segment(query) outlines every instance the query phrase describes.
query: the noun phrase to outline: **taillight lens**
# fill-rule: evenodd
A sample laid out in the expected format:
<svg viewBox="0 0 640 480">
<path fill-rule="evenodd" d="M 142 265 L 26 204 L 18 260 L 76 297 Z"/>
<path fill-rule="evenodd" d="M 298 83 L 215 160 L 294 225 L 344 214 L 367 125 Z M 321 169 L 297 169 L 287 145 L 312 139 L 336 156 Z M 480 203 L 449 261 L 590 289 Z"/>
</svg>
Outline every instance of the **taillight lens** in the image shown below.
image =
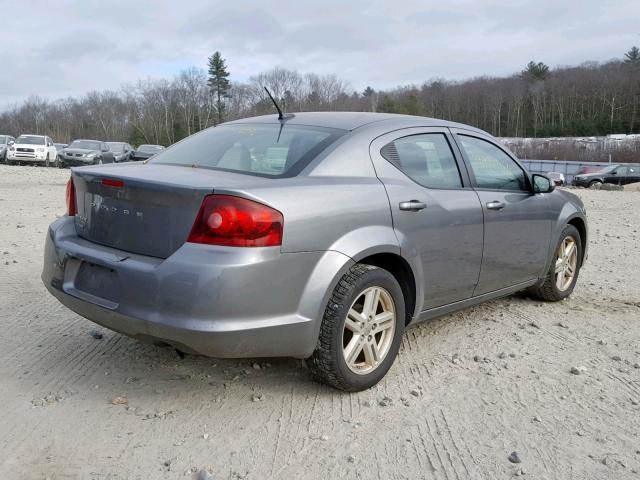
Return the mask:
<svg viewBox="0 0 640 480">
<path fill-rule="evenodd" d="M 77 212 L 77 206 L 76 201 L 75 190 L 73 180 L 72 176 L 67 183 L 66 192 L 66 196 L 67 216 L 75 216 Z"/>
<path fill-rule="evenodd" d="M 207 195 L 203 201 L 187 241 L 194 243 L 240 247 L 255 247 L 280 246 L 282 242 L 283 220 L 282 214 L 278 211 L 260 203 L 239 197 L 224 195 Z"/>
</svg>

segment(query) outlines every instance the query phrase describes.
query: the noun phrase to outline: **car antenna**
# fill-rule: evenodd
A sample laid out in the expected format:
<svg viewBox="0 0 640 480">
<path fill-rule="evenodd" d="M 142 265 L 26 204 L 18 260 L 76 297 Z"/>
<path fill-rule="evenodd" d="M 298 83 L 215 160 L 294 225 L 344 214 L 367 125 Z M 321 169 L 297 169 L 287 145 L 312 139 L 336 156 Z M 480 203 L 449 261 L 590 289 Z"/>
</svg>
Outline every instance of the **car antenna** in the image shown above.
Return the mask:
<svg viewBox="0 0 640 480">
<path fill-rule="evenodd" d="M 283 113 L 280 107 L 266 86 L 263 86 L 264 89 L 274 105 L 278 112 L 278 120 L 283 121 L 294 116 L 293 114 L 283 114 Z"/>
</svg>

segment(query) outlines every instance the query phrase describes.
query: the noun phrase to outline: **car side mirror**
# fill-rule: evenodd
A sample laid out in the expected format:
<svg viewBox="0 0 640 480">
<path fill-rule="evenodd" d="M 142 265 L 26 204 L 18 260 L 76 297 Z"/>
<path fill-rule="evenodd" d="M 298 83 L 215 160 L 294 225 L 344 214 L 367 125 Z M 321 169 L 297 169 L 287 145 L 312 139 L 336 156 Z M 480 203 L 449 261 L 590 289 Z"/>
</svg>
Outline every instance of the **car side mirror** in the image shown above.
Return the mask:
<svg viewBox="0 0 640 480">
<path fill-rule="evenodd" d="M 533 189 L 533 193 L 548 193 L 552 192 L 555 188 L 555 184 L 547 177 L 543 175 L 539 174 L 533 174 L 532 177 Z"/>
<path fill-rule="evenodd" d="M 13 141 L 9 141 L 8 145 L 14 145 L 15 143 L 15 141 L 11 140 Z"/>
<path fill-rule="evenodd" d="M 611 172 L 611 175 L 617 175 L 617 173 L 615 170 Z"/>
</svg>

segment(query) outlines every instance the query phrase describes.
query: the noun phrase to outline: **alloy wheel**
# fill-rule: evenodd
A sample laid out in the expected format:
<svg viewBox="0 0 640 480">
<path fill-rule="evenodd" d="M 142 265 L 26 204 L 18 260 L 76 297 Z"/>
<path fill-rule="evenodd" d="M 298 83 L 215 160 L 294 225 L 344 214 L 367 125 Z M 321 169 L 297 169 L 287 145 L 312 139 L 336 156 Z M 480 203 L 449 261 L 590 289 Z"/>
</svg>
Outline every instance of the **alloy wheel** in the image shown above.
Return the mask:
<svg viewBox="0 0 640 480">
<path fill-rule="evenodd" d="M 577 255 L 577 247 L 576 242 L 571 236 L 567 236 L 563 240 L 558 248 L 555 266 L 556 286 L 560 291 L 566 291 L 572 283 L 576 273 L 578 260 Z"/>
<path fill-rule="evenodd" d="M 396 308 L 391 294 L 382 287 L 374 286 L 368 288 L 361 292 L 351 306 L 346 317 L 343 330 L 343 355 L 348 368 L 356 374 L 368 374 L 377 368 L 383 361 L 388 353 L 393 341 L 396 321 Z"/>
</svg>

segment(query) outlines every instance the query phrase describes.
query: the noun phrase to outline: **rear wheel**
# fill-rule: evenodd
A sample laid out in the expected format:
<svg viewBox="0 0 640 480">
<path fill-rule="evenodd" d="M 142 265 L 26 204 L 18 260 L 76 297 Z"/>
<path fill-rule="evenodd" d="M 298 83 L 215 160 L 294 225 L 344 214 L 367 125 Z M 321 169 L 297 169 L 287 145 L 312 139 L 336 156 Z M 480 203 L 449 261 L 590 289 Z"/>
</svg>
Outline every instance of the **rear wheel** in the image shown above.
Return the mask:
<svg viewBox="0 0 640 480">
<path fill-rule="evenodd" d="M 388 271 L 369 265 L 355 264 L 342 278 L 334 290 L 326 308 L 322 323 L 317 347 L 310 359 L 309 363 L 312 374 L 318 380 L 345 391 L 358 391 L 366 389 L 378 383 L 388 371 L 397 355 L 404 330 L 405 308 L 402 291 L 396 279 Z"/>
<path fill-rule="evenodd" d="M 567 297 L 573 292 L 581 266 L 582 252 L 582 245 L 580 236 L 578 231 L 573 225 L 567 225 L 563 230 L 556 248 L 553 260 L 544 283 L 532 290 L 533 295 L 543 300 L 550 301 L 560 301 Z"/>
</svg>

